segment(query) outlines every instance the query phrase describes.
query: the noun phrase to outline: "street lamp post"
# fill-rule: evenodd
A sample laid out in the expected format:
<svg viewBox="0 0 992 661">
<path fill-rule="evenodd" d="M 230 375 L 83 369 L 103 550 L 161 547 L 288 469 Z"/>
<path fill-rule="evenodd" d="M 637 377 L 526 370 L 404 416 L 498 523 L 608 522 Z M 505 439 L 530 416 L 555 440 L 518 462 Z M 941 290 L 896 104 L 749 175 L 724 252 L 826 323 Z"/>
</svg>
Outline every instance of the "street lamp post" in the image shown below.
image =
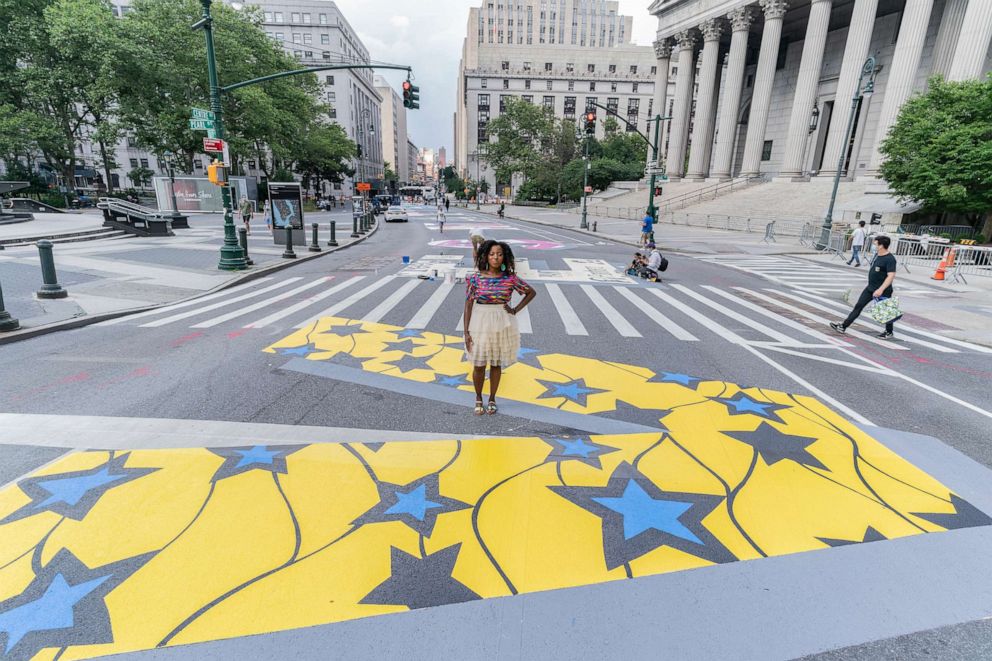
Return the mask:
<svg viewBox="0 0 992 661">
<path fill-rule="evenodd" d="M 657 209 L 654 203 L 654 193 L 656 182 L 656 172 L 661 169 L 658 162 L 660 142 L 660 130 L 661 122 L 671 117 L 663 117 L 659 114 L 656 114 L 655 118 L 649 121 L 655 122 L 655 128 L 654 137 L 652 145 L 652 160 L 654 167 L 650 173 L 649 188 L 649 202 L 646 213 L 657 220 Z"/>
<path fill-rule="evenodd" d="M 588 173 L 590 168 L 589 155 L 589 136 L 587 135 L 584 141 L 584 145 L 583 168 L 584 172 L 583 185 L 583 199 L 580 229 L 588 229 L 587 214 L 587 203 Z"/>
<path fill-rule="evenodd" d="M 165 160 L 170 182 L 170 194 L 172 215 L 174 218 L 179 215 L 177 202 L 175 194 L 175 186 L 173 156 L 172 152 L 166 151 L 163 155 Z"/>
<path fill-rule="evenodd" d="M 370 109 L 366 108 L 361 111 L 361 121 L 357 133 L 360 144 L 365 142 L 365 134 L 364 127 L 367 126 L 368 134 L 370 137 L 375 135 L 375 128 L 371 121 L 371 113 Z M 359 169 L 360 177 L 363 182 L 368 183 L 369 175 L 368 177 L 369 169 L 367 163 L 368 156 L 362 148 L 362 154 L 359 158 Z M 363 207 L 363 214 L 368 215 L 370 207 L 367 195 L 367 191 L 362 191 L 361 195 Z M 369 143 L 366 147 L 372 147 Z"/>
<path fill-rule="evenodd" d="M 480 198 L 481 200 L 481 160 L 483 153 L 481 145 L 478 145 L 476 152 L 477 178 L 476 181 L 476 209 L 481 210 Z"/>
<path fill-rule="evenodd" d="M 876 56 L 869 56 L 865 62 L 859 75 L 858 83 L 853 97 L 848 121 L 844 136 L 843 147 L 840 154 L 834 177 L 829 205 L 821 229 L 821 235 L 815 247 L 819 250 L 825 250 L 829 245 L 829 240 L 832 227 L 832 218 L 841 175 L 848 150 L 848 144 L 850 140 L 850 136 L 860 101 L 864 98 L 868 98 L 874 93 L 874 81 L 876 70 Z M 862 89 L 862 82 L 867 74 L 868 78 Z"/>
<path fill-rule="evenodd" d="M 212 19 L 210 11 L 212 0 L 201 0 L 202 9 L 201 20 L 194 25 L 194 29 L 203 29 L 205 37 L 211 109 L 215 116 L 214 125 L 217 138 L 223 140 L 224 136 L 222 113 L 221 93 L 217 74 L 212 31 Z M 230 187 L 224 184 L 221 189 L 224 212 L 224 241 L 221 251 L 221 257 L 218 267 L 222 270 L 242 270 L 247 268 L 246 258 L 236 236 Z"/>
</svg>

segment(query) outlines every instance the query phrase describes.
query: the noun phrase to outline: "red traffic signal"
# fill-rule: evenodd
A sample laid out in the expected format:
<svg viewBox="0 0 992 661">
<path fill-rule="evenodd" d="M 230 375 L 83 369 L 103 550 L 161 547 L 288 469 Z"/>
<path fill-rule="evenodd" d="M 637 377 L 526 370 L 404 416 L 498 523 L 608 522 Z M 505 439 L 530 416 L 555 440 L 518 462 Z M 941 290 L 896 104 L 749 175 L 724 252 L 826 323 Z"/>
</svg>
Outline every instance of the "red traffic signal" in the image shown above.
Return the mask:
<svg viewBox="0 0 992 661">
<path fill-rule="evenodd" d="M 596 123 L 596 113 L 593 111 L 589 111 L 584 115 L 585 125 L 585 131 L 587 135 L 592 135 L 595 133 Z"/>
<path fill-rule="evenodd" d="M 410 81 L 408 80 L 407 80 L 402 83 L 402 87 L 404 91 L 406 91 L 410 89 L 412 85 Z"/>
</svg>

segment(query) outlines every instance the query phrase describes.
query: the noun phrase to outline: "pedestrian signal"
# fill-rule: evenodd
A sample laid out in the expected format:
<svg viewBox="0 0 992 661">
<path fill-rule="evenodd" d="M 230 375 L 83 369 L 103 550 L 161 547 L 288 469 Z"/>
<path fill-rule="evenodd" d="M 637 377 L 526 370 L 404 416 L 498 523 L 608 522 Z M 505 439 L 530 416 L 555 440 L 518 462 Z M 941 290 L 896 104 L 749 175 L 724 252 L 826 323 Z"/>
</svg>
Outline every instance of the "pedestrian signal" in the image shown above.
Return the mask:
<svg viewBox="0 0 992 661">
<path fill-rule="evenodd" d="M 589 111 L 584 115 L 585 123 L 585 130 L 587 135 L 592 135 L 595 133 L 596 123 L 596 113 L 593 111 Z"/>
<path fill-rule="evenodd" d="M 228 185 L 227 169 L 224 163 L 219 160 L 215 160 L 207 166 L 207 170 L 208 180 L 215 185 L 224 186 Z"/>
<path fill-rule="evenodd" d="M 420 106 L 419 101 L 419 87 L 412 84 L 410 80 L 405 80 L 402 85 L 403 91 L 403 106 L 410 109 L 419 109 Z"/>
</svg>

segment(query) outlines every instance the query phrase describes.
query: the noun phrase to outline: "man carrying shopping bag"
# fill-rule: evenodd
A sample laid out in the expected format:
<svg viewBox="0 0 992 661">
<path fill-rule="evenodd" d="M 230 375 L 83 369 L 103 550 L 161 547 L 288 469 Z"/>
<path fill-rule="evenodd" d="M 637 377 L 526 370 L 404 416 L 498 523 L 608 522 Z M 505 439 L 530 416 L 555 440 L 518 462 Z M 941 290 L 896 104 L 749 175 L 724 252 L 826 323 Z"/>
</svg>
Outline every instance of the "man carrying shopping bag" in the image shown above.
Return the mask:
<svg viewBox="0 0 992 661">
<path fill-rule="evenodd" d="M 896 275 L 897 262 L 894 256 L 889 253 L 890 240 L 889 236 L 879 235 L 874 238 L 877 255 L 869 266 L 868 283 L 846 320 L 841 323 L 831 322 L 830 327 L 837 332 L 843 334 L 846 330 L 860 315 L 866 306 L 873 300 L 879 301 L 875 305 L 882 305 L 884 309 L 879 309 L 880 315 L 871 315 L 878 320 L 884 320 L 885 330 L 877 336 L 883 339 L 893 339 L 894 321 L 900 317 L 897 307 L 892 300 L 893 290 L 892 284 Z"/>
</svg>

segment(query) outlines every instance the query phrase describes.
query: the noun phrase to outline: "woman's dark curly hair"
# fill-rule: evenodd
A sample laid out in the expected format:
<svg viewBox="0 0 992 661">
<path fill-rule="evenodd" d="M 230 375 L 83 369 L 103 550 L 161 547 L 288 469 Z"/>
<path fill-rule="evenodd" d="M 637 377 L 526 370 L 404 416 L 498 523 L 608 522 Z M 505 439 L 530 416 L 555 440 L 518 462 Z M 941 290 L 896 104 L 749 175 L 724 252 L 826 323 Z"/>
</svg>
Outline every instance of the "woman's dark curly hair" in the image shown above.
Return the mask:
<svg viewBox="0 0 992 661">
<path fill-rule="evenodd" d="M 486 240 L 479 249 L 477 253 L 475 265 L 478 271 L 483 272 L 488 270 L 488 256 L 491 250 L 494 246 L 498 246 L 502 248 L 503 256 L 503 264 L 507 267 L 503 273 L 508 276 L 515 273 L 515 263 L 513 254 L 511 248 L 507 243 L 493 240 Z"/>
</svg>

